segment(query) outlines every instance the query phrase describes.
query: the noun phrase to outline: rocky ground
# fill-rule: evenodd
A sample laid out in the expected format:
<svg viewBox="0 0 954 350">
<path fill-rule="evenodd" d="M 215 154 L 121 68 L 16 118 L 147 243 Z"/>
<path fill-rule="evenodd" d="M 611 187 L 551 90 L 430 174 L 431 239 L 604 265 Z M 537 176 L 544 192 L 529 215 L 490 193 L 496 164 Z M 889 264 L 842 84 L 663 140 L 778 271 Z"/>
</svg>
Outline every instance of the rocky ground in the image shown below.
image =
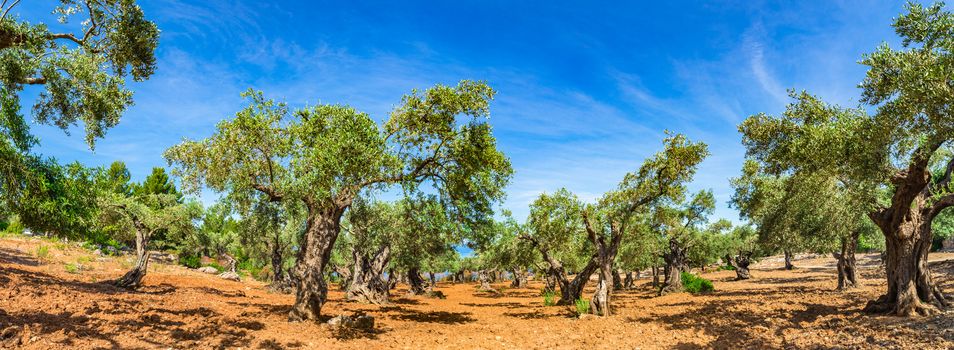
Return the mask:
<svg viewBox="0 0 954 350">
<path fill-rule="evenodd" d="M 211 349 L 215 348 L 288 349 L 448 348 L 453 349 L 541 348 L 634 349 L 756 348 L 829 349 L 881 348 L 954 349 L 954 313 L 915 319 L 865 315 L 861 307 L 885 289 L 875 255 L 860 256 L 862 287 L 848 293 L 835 292 L 834 260 L 824 257 L 796 260 L 796 271 L 781 271 L 781 259 L 766 259 L 754 267 L 752 281 L 732 281 L 732 271 L 715 271 L 702 274 L 714 282 L 716 291 L 706 295 L 680 294 L 654 298 L 645 278 L 640 280 L 639 289 L 617 292 L 613 302 L 618 314 L 604 318 L 577 318 L 572 307 L 544 306 L 538 283 L 524 289 L 508 289 L 505 283 L 496 284 L 501 294 L 477 293 L 475 284 L 440 284 L 446 300 L 403 296 L 403 289 L 394 293 L 390 306 L 374 306 L 345 302 L 342 293 L 333 290 L 323 311 L 326 321 L 338 315 L 365 314 L 374 318 L 374 329 L 368 332 L 316 323 L 288 323 L 285 317 L 294 297 L 267 292 L 262 283 L 246 280 L 235 282 L 175 265 L 152 264 L 143 289 L 131 293 L 100 282 L 121 276 L 131 264 L 130 258 L 102 258 L 82 248 L 43 240 L 19 237 L 0 239 L 0 347 L 34 349 Z M 954 292 L 950 279 L 954 270 L 954 254 L 932 254 L 932 268 L 949 292 Z"/>
</svg>

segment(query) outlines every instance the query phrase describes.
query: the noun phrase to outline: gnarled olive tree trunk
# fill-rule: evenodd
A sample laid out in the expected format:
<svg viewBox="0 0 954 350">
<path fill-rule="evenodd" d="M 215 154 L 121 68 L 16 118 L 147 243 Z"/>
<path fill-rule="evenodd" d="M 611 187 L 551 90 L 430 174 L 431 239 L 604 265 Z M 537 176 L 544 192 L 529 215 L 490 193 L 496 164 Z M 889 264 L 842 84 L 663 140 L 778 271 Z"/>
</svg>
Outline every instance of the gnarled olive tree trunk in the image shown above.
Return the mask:
<svg viewBox="0 0 954 350">
<path fill-rule="evenodd" d="M 425 281 L 421 275 L 418 267 L 413 267 L 408 269 L 406 276 L 407 282 L 409 286 L 408 295 L 422 295 L 427 292 L 426 285 Z"/>
<path fill-rule="evenodd" d="M 480 291 L 484 291 L 497 292 L 491 285 L 491 281 L 493 277 L 491 271 L 484 269 L 480 269 L 482 270 L 478 270 L 478 274 L 479 288 Z"/>
<path fill-rule="evenodd" d="M 685 270 L 687 263 L 687 248 L 683 246 L 675 237 L 669 239 L 669 250 L 665 253 L 663 257 L 666 263 L 664 271 L 665 275 L 663 285 L 658 294 L 661 295 L 678 292 L 682 292 L 684 288 L 681 277 L 681 273 Z"/>
<path fill-rule="evenodd" d="M 596 255 L 592 256 L 587 265 L 575 276 L 573 280 L 569 280 L 566 270 L 561 262 L 550 255 L 548 250 L 535 239 L 524 235 L 522 238 L 530 241 L 533 246 L 537 248 L 540 252 L 544 260 L 549 266 L 549 275 L 559 287 L 561 296 L 556 305 L 570 305 L 574 304 L 576 300 L 580 299 L 584 288 L 590 277 L 599 267 Z"/>
<path fill-rule="evenodd" d="M 733 267 L 737 275 L 736 280 L 745 280 L 751 278 L 749 267 L 751 262 L 751 258 L 752 252 L 739 252 L 737 256 L 734 258 L 727 254 L 724 258 L 729 266 Z"/>
<path fill-rule="evenodd" d="M 632 289 L 634 286 L 635 281 L 634 279 L 633 272 L 631 271 L 627 271 L 624 279 L 623 280 L 623 284 L 622 288 L 625 289 Z M 637 279 L 638 277 L 638 270 L 637 272 Z"/>
<path fill-rule="evenodd" d="M 512 277 L 511 288 L 522 288 L 527 285 L 528 281 L 527 270 L 517 267 L 512 269 L 511 271 L 513 278 Z"/>
<path fill-rule="evenodd" d="M 377 304 L 387 304 L 389 295 L 389 283 L 383 278 L 384 270 L 387 266 L 391 255 L 391 247 L 387 244 L 383 244 L 373 256 L 369 256 L 360 252 L 356 249 L 352 249 L 353 265 L 353 269 L 351 275 L 351 280 L 348 286 L 346 294 L 347 299 L 364 303 Z"/>
<path fill-rule="evenodd" d="M 852 289 L 858 286 L 856 275 L 856 263 L 855 252 L 857 248 L 859 234 L 857 232 L 848 237 L 841 238 L 841 247 L 839 252 L 832 253 L 837 260 L 838 282 L 838 290 Z"/>
<path fill-rule="evenodd" d="M 136 246 L 137 258 L 135 266 L 123 276 L 113 283 L 119 287 L 135 289 L 141 286 L 142 280 L 146 274 L 149 262 L 148 242 L 151 235 L 141 224 L 135 223 L 136 229 Z"/>
<path fill-rule="evenodd" d="M 296 300 L 289 314 L 289 321 L 317 320 L 320 315 L 320 310 L 327 297 L 327 284 L 324 278 L 325 268 L 330 259 L 334 243 L 340 231 L 340 221 L 346 206 L 334 206 L 330 208 L 316 209 L 314 205 L 308 205 L 308 216 L 306 220 L 306 228 L 294 269 L 296 288 Z"/>
<path fill-rule="evenodd" d="M 623 289 L 623 280 L 620 275 L 622 273 L 619 271 L 615 271 L 614 274 L 613 281 L 614 289 L 618 290 Z"/>
</svg>

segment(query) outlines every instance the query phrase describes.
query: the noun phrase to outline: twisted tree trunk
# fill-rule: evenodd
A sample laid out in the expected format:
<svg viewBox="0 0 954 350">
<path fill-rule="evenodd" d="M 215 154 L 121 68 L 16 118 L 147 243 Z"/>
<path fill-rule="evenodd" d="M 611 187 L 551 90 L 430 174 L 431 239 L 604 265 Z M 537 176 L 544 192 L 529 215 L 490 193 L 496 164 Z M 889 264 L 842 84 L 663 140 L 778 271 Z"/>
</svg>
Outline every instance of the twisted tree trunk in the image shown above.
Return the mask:
<svg viewBox="0 0 954 350">
<path fill-rule="evenodd" d="M 562 263 L 549 254 L 549 250 L 532 237 L 522 236 L 522 238 L 530 241 L 533 246 L 537 248 L 540 252 L 544 260 L 549 266 L 549 275 L 559 287 L 561 296 L 556 305 L 570 305 L 574 304 L 576 300 L 580 299 L 584 288 L 590 277 L 596 270 L 599 266 L 597 262 L 596 255 L 592 256 L 587 265 L 575 276 L 573 280 L 569 280 L 568 275 Z"/>
<path fill-rule="evenodd" d="M 845 237 L 841 239 L 841 247 L 840 251 L 832 254 L 837 260 L 838 282 L 837 290 L 843 290 L 852 289 L 858 286 L 856 278 L 856 265 L 855 252 L 857 249 L 858 238 L 859 234 L 856 232 L 849 237 Z"/>
<path fill-rule="evenodd" d="M 652 288 L 654 289 L 659 288 L 659 274 L 658 267 L 654 265 L 653 265 L 651 269 L 652 277 Z"/>
<path fill-rule="evenodd" d="M 620 276 L 621 272 L 617 271 L 615 271 L 614 270 L 612 282 L 613 280 L 614 289 L 623 289 L 623 282 L 621 277 Z"/>
<path fill-rule="evenodd" d="M 734 259 L 727 254 L 725 258 L 730 266 L 732 266 L 735 271 L 737 276 L 735 280 L 745 280 L 751 278 L 749 267 L 751 262 L 751 258 L 752 252 L 740 252 Z"/>
<path fill-rule="evenodd" d="M 373 256 L 369 256 L 360 252 L 356 249 L 352 249 L 353 267 L 352 277 L 347 289 L 346 296 L 347 299 L 365 303 L 375 304 L 379 305 L 388 303 L 389 293 L 389 283 L 383 279 L 384 270 L 387 266 L 391 255 L 391 250 L 389 244 L 383 244 Z"/>
<path fill-rule="evenodd" d="M 421 295 L 426 293 L 425 282 L 421 275 L 418 267 L 409 268 L 406 274 L 407 281 L 409 288 L 408 295 Z"/>
<path fill-rule="evenodd" d="M 681 273 L 685 270 L 687 258 L 686 257 L 687 249 L 681 245 L 677 239 L 674 237 L 669 239 L 669 251 L 663 256 L 666 263 L 665 270 L 665 276 L 662 288 L 659 291 L 659 295 L 671 293 L 682 292 L 684 288 L 681 277 Z"/>
<path fill-rule="evenodd" d="M 634 282 L 635 284 L 633 273 L 632 271 L 628 271 L 625 276 L 624 280 L 623 281 L 623 288 L 626 289 L 632 289 L 634 286 Z M 638 277 L 638 270 L 637 272 L 637 279 Z"/>
<path fill-rule="evenodd" d="M 519 268 L 513 268 L 512 271 L 513 277 L 511 285 L 512 288 L 521 288 L 526 286 L 528 282 L 527 273 L 525 269 Z"/>
<path fill-rule="evenodd" d="M 496 292 L 496 290 L 491 286 L 492 272 L 485 269 L 480 269 L 482 270 L 478 270 L 478 280 L 480 284 L 478 289 L 481 291 Z"/>
<path fill-rule="evenodd" d="M 306 220 L 306 229 L 298 255 L 294 271 L 296 286 L 296 300 L 289 314 L 289 321 L 317 320 L 320 315 L 320 310 L 327 297 L 327 286 L 324 276 L 325 267 L 329 261 L 334 243 L 340 231 L 340 219 L 344 212 L 345 205 L 317 210 L 316 205 L 311 202 L 308 206 L 308 216 Z"/>
<path fill-rule="evenodd" d="M 134 267 L 118 280 L 114 281 L 114 285 L 120 287 L 134 289 L 141 286 L 142 280 L 146 274 L 149 262 L 149 257 L 148 246 L 150 234 L 141 224 L 135 222 L 136 230 L 136 244 L 137 260 Z"/>
</svg>

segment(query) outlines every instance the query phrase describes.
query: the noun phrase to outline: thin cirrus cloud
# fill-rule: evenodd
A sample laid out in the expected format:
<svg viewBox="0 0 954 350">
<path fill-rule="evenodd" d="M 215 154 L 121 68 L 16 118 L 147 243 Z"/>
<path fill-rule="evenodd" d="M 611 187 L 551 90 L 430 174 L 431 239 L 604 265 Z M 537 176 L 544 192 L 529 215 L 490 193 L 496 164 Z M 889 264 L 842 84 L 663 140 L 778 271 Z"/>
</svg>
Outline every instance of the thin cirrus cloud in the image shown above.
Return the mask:
<svg viewBox="0 0 954 350">
<path fill-rule="evenodd" d="M 153 166 L 163 166 L 162 151 L 184 138 L 208 137 L 218 121 L 229 117 L 244 106 L 239 93 L 251 87 L 297 107 L 322 103 L 346 103 L 382 121 L 405 93 L 437 84 L 454 84 L 461 79 L 487 80 L 497 91 L 490 118 L 501 149 L 511 158 L 516 173 L 503 206 L 521 219 L 537 195 L 566 187 L 590 202 L 615 187 L 626 172 L 635 171 L 645 158 L 660 150 L 665 129 L 708 143 L 713 154 L 701 166 L 690 190 L 713 189 L 719 204 L 715 216 L 737 220 L 737 215 L 727 204 L 732 192 L 727 180 L 738 173 L 744 155 L 736 125 L 747 116 L 761 112 L 778 113 L 785 109 L 788 88 L 806 89 L 843 104 L 851 103 L 865 71 L 854 62 L 881 40 L 892 40 L 889 22 L 900 6 L 892 3 L 860 4 L 755 4 L 685 8 L 636 9 L 620 3 L 581 11 L 584 18 L 603 18 L 606 23 L 588 24 L 553 4 L 541 4 L 540 14 L 557 13 L 564 17 L 500 15 L 507 5 L 489 2 L 468 21 L 454 23 L 445 18 L 472 4 L 432 6 L 425 17 L 411 5 L 378 10 L 365 4 L 343 9 L 327 3 L 248 3 L 172 0 L 160 4 L 141 2 L 147 14 L 154 17 L 162 30 L 158 71 L 149 81 L 134 84 L 136 104 L 91 153 L 78 135 L 63 137 L 61 131 L 39 125 L 33 129 L 44 139 L 40 151 L 64 161 L 77 160 L 90 165 L 103 165 L 115 160 L 126 160 L 135 178 L 142 179 Z M 673 26 L 680 12 L 690 13 L 693 23 L 684 27 Z M 206 191 L 201 199 L 208 204 L 217 197 Z M 535 11 L 532 7 L 516 6 L 511 11 Z M 31 16 L 44 5 L 29 4 Z M 659 20 L 658 16 L 675 16 L 672 21 Z"/>
</svg>

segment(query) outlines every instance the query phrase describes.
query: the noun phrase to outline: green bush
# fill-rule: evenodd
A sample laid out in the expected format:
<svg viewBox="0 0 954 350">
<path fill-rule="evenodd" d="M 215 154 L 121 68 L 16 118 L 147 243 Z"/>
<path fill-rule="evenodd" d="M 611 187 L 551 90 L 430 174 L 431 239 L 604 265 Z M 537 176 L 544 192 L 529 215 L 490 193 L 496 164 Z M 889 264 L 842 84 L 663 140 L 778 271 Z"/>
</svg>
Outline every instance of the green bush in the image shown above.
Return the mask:
<svg viewBox="0 0 954 350">
<path fill-rule="evenodd" d="M 10 219 L 10 221 L 5 228 L 4 232 L 11 234 L 21 234 L 24 232 L 25 228 L 20 221 L 18 217 L 15 216 Z"/>
<path fill-rule="evenodd" d="M 687 292 L 695 294 L 696 293 L 705 293 L 714 291 L 713 285 L 711 281 L 706 279 L 687 272 L 682 272 L 681 276 L 684 288 Z"/>
<path fill-rule="evenodd" d="M 735 267 L 730 265 L 724 265 L 719 267 L 719 270 L 725 270 L 734 271 L 735 269 Z"/>
<path fill-rule="evenodd" d="M 582 298 L 579 299 L 577 299 L 575 303 L 576 309 L 578 315 L 588 314 L 590 310 L 590 302 Z"/>
<path fill-rule="evenodd" d="M 191 255 L 180 255 L 178 259 L 180 265 L 195 269 L 201 267 L 201 259 L 199 256 Z"/>
<path fill-rule="evenodd" d="M 555 305 L 555 292 L 551 290 L 543 290 L 542 295 L 544 299 L 544 305 L 547 306 L 551 306 Z"/>
</svg>

